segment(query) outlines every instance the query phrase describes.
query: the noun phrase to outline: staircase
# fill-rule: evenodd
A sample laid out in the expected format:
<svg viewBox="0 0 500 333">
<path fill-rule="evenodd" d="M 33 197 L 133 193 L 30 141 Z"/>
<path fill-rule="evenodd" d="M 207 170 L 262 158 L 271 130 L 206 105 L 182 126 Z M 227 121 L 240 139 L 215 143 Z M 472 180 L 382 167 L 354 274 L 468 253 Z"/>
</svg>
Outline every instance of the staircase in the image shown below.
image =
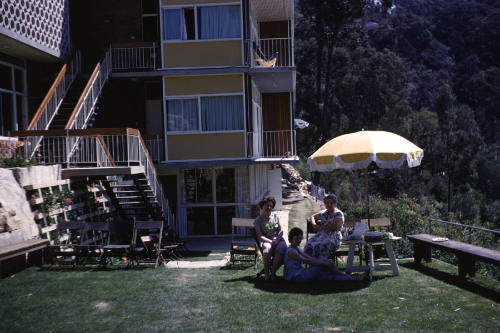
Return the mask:
<svg viewBox="0 0 500 333">
<path fill-rule="evenodd" d="M 74 81 L 67 92 L 65 97 L 62 102 L 57 112 L 49 126 L 49 130 L 56 129 L 64 129 L 66 124 L 74 109 L 84 89 L 88 79 L 79 75 Z"/>
<path fill-rule="evenodd" d="M 136 174 L 138 175 L 126 176 L 112 176 L 108 177 L 106 188 L 117 207 L 121 218 L 131 220 L 134 218 L 138 220 L 160 220 L 164 219 L 161 208 L 145 175 L 143 174 Z"/>
</svg>

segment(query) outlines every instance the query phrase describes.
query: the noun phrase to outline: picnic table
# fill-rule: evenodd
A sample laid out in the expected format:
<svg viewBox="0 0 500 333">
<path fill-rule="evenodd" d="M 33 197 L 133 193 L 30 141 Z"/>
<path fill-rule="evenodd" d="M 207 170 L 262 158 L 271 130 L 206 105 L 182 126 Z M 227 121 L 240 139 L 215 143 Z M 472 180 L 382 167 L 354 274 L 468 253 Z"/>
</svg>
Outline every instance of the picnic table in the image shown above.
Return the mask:
<svg viewBox="0 0 500 333">
<path fill-rule="evenodd" d="M 368 242 L 364 240 L 343 240 L 342 243 L 349 245 L 349 249 L 347 262 L 345 271 L 346 273 L 357 272 L 363 272 L 369 269 L 370 271 L 370 280 L 372 280 L 373 274 L 375 271 L 388 270 L 392 270 L 394 276 L 399 276 L 399 267 L 394 252 L 392 244 L 393 242 L 401 240 L 401 237 L 392 237 L 391 239 L 387 239 L 375 242 Z M 368 265 L 362 265 L 362 263 L 358 266 L 353 265 L 356 246 L 364 246 L 368 248 L 369 258 Z M 388 257 L 390 262 L 389 264 L 374 264 L 373 246 L 384 245 Z"/>
</svg>

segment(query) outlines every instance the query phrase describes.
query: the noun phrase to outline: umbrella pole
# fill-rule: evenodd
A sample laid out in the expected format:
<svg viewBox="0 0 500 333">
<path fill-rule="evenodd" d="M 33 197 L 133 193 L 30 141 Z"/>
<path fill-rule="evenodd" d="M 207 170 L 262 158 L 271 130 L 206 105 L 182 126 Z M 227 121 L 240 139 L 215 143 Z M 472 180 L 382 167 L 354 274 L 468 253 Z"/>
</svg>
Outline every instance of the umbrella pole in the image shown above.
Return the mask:
<svg viewBox="0 0 500 333">
<path fill-rule="evenodd" d="M 370 225 L 370 206 L 369 202 L 368 187 L 368 181 L 367 168 L 364 169 L 365 179 L 365 191 L 366 197 L 367 213 L 368 225 Z"/>
</svg>

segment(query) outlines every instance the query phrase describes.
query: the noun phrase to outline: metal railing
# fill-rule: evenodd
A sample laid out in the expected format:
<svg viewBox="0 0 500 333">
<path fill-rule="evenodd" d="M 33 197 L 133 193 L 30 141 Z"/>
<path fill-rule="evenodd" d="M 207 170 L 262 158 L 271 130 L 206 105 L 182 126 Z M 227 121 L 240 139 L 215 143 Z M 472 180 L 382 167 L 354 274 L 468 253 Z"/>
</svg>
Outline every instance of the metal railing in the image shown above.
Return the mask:
<svg viewBox="0 0 500 333">
<path fill-rule="evenodd" d="M 111 48 L 112 70 L 114 72 L 143 71 L 154 70 L 157 66 L 157 57 L 159 53 L 157 48 L 156 43 L 146 43 L 141 45 L 117 44 L 112 44 Z"/>
<path fill-rule="evenodd" d="M 44 138 L 40 155 L 36 160 L 39 164 L 60 164 L 65 168 L 84 168 L 130 166 L 142 166 L 149 185 L 167 220 L 169 207 L 153 163 L 146 146 L 138 130 L 128 128 L 124 129 L 100 130 L 102 129 L 78 130 L 29 131 L 16 132 L 20 140 L 28 141 L 31 136 L 43 136 Z"/>
<path fill-rule="evenodd" d="M 66 95 L 72 83 L 81 70 L 81 55 L 80 51 L 77 51 L 71 60 L 66 64 L 62 68 L 34 116 L 27 128 L 27 130 L 47 130 L 58 111 L 60 106 Z M 32 158 L 35 153 L 39 143 L 43 139 L 40 137 L 32 137 L 30 144 L 26 146 L 30 153 L 29 157 Z"/>
<path fill-rule="evenodd" d="M 158 163 L 165 160 L 164 141 L 162 137 L 160 136 L 153 136 L 155 137 L 148 136 L 144 136 L 144 141 L 151 157 L 153 161 L 153 162 Z"/>
<path fill-rule="evenodd" d="M 325 189 L 319 186 L 312 184 L 311 183 L 310 191 L 310 195 L 317 201 L 323 202 L 324 199 L 327 193 Z"/>
<path fill-rule="evenodd" d="M 478 240 L 483 243 L 489 239 L 495 244 L 500 238 L 500 230 L 495 230 L 464 224 L 442 220 L 434 218 L 429 218 L 428 233 L 432 234 L 436 232 L 440 233 L 444 233 L 444 235 L 452 237 L 455 236 L 459 237 L 462 240 L 467 240 L 467 242 L 472 244 L 473 242 Z M 460 230 L 458 234 L 453 232 L 449 227 L 456 228 L 455 230 Z M 433 228 L 433 222 L 437 224 L 437 227 Z M 481 236 L 479 236 L 478 232 L 482 232 Z"/>
<path fill-rule="evenodd" d="M 102 89 L 109 77 L 111 70 L 111 54 L 108 50 L 100 63 L 98 63 L 93 72 L 68 121 L 64 129 L 85 129 L 94 111 L 96 103 L 100 95 Z"/>
<path fill-rule="evenodd" d="M 294 66 L 293 38 L 289 37 L 287 38 L 269 38 L 263 39 L 247 40 L 247 64 L 252 67 L 293 67 Z M 272 60 L 276 58 L 275 62 Z"/>
<path fill-rule="evenodd" d="M 253 157 L 281 158 L 291 157 L 296 155 L 296 143 L 295 130 L 278 130 L 276 131 L 263 131 L 261 136 L 257 133 L 251 132 L 247 132 L 247 157 Z"/>
</svg>

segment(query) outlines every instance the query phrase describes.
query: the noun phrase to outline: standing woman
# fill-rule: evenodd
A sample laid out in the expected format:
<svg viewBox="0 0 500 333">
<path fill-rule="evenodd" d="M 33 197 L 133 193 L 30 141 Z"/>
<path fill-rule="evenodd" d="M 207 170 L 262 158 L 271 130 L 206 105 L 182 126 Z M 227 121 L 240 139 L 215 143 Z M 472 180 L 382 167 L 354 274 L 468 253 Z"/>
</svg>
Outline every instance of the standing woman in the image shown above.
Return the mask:
<svg viewBox="0 0 500 333">
<path fill-rule="evenodd" d="M 337 250 L 340 247 L 342 238 L 341 231 L 344 221 L 344 214 L 336 207 L 337 203 L 337 198 L 334 194 L 330 194 L 324 197 L 324 202 L 326 209 L 316 214 L 311 216 L 311 223 L 316 232 L 317 232 L 315 236 L 308 240 L 303 251 L 308 255 L 317 258 L 321 257 L 328 258 L 332 252 Z"/>
<path fill-rule="evenodd" d="M 283 262 L 283 257 L 287 247 L 285 240 L 283 238 L 283 231 L 277 213 L 272 213 L 276 203 L 274 197 L 270 196 L 265 196 L 259 203 L 260 211 L 260 215 L 255 218 L 254 223 L 256 233 L 262 249 L 265 275 L 266 280 L 276 280 L 276 272 Z M 273 258 L 272 268 L 271 266 L 271 257 Z"/>
</svg>

